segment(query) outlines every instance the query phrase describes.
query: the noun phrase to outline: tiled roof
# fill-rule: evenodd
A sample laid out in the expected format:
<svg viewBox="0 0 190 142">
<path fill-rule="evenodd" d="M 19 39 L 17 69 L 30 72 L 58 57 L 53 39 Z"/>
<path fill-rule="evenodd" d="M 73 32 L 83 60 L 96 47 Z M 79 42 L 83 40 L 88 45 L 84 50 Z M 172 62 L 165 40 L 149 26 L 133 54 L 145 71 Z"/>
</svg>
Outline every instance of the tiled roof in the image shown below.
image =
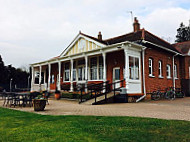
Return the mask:
<svg viewBox="0 0 190 142">
<path fill-rule="evenodd" d="M 138 42 L 142 40 L 144 40 L 158 45 L 167 48 L 176 52 L 177 52 L 179 51 L 175 49 L 171 44 L 155 35 L 143 29 L 140 30 L 136 32 L 133 32 L 119 36 L 108 39 L 103 40 L 99 40 L 99 39 L 82 33 L 81 34 L 90 38 L 94 40 L 102 43 L 108 45 L 110 45 L 123 42 L 127 41 L 134 42 Z"/>
<path fill-rule="evenodd" d="M 174 44 L 173 45 L 175 48 L 177 50 L 181 53 L 185 55 L 187 55 L 190 50 L 190 41 L 185 41 L 187 42 L 182 42 Z"/>
</svg>

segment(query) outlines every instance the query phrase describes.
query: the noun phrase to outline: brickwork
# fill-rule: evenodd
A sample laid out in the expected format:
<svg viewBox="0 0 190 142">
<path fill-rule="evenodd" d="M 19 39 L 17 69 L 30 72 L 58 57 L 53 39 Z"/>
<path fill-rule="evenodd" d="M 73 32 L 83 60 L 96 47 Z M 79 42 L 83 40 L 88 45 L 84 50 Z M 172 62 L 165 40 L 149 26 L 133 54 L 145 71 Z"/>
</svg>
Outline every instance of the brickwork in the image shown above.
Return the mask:
<svg viewBox="0 0 190 142">
<path fill-rule="evenodd" d="M 52 83 L 50 84 L 50 88 L 51 90 L 55 90 L 56 89 L 56 85 L 58 72 L 58 64 L 56 63 L 57 64 L 52 64 L 51 67 L 51 75 L 54 75 L 54 83 Z"/>
<path fill-rule="evenodd" d="M 160 49 L 151 48 L 147 48 L 145 51 L 145 81 L 147 94 L 148 93 L 159 89 L 163 90 L 168 87 L 172 87 L 173 85 L 173 55 L 175 55 L 171 53 Z M 177 75 L 178 79 L 176 79 L 176 87 L 181 87 L 180 82 L 180 78 L 179 61 L 179 56 L 176 56 L 175 59 L 175 63 L 177 66 Z M 150 77 L 149 74 L 149 58 L 152 58 L 153 60 L 153 76 L 155 77 Z M 171 78 L 169 79 L 167 78 L 166 67 L 168 63 L 171 67 Z M 158 65 L 159 60 L 162 61 L 162 74 L 163 78 L 159 78 L 159 63 Z"/>
<path fill-rule="evenodd" d="M 120 68 L 120 80 L 124 79 L 124 77 L 123 70 L 125 66 L 125 62 L 124 51 L 123 50 L 115 52 L 107 53 L 106 57 L 107 71 L 107 80 L 111 82 L 113 81 L 113 68 L 118 67 Z"/>
</svg>

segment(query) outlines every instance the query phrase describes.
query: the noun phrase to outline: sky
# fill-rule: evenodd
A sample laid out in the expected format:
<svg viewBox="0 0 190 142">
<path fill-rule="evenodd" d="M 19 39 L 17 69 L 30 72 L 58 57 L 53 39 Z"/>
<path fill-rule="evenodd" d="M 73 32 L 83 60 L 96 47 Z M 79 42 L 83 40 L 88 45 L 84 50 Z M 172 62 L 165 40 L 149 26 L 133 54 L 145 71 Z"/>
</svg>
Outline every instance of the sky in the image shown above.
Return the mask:
<svg viewBox="0 0 190 142">
<path fill-rule="evenodd" d="M 179 28 L 180 23 L 183 22 L 186 26 L 189 25 L 190 13 L 190 0 L 109 0 L 36 0 L 0 0 L 0 53 L 6 66 L 10 64 L 15 67 L 25 67 L 30 64 L 42 61 L 60 55 L 62 52 L 70 43 L 80 31 L 86 34 L 97 37 L 99 31 L 102 32 L 103 39 L 106 39 L 128 33 L 133 31 L 132 22 L 130 11 L 133 13 L 133 17 L 137 17 L 142 27 L 154 34 L 172 43 L 175 41 L 176 29 Z"/>
</svg>

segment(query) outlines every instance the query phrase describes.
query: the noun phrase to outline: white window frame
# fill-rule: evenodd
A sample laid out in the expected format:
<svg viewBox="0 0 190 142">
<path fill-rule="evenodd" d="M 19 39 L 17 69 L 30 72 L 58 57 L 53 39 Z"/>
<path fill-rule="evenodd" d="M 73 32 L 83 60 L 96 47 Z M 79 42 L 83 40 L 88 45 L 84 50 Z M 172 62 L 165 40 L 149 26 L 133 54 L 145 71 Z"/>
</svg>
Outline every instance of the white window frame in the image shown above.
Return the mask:
<svg viewBox="0 0 190 142">
<path fill-rule="evenodd" d="M 149 72 L 149 76 L 151 77 L 155 77 L 153 75 L 153 59 L 151 58 L 149 58 L 149 63 L 148 61 L 149 69 L 151 70 L 148 70 L 152 72 Z"/>
<path fill-rule="evenodd" d="M 134 67 L 133 72 L 133 78 L 130 78 L 130 77 L 131 76 L 129 71 L 129 78 L 131 80 L 140 80 L 140 58 L 135 56 L 129 56 L 129 59 L 131 57 L 133 61 L 133 69 Z M 138 73 L 137 71 L 138 77 L 136 74 L 136 68 L 135 63 L 135 59 L 138 59 Z M 130 70 L 130 65 L 129 68 Z M 132 70 L 132 69 L 131 68 L 131 70 Z M 136 78 L 137 77 L 139 78 Z"/>
<path fill-rule="evenodd" d="M 51 76 L 50 84 L 54 84 L 55 82 L 55 78 L 53 73 Z"/>
<path fill-rule="evenodd" d="M 40 72 L 39 71 L 35 71 L 34 74 L 34 84 L 39 84 L 40 82 Z M 35 82 L 35 79 L 38 78 L 38 83 Z M 38 76 L 38 77 L 37 78 L 37 76 Z"/>
<path fill-rule="evenodd" d="M 89 60 L 89 81 L 103 81 L 103 77 L 101 80 L 100 78 L 100 74 L 99 70 L 100 72 L 99 68 L 100 70 L 99 61 L 100 56 L 95 56 L 97 60 L 96 66 L 97 74 L 97 78 L 95 79 L 91 79 L 91 67 L 90 69 L 91 65 L 91 58 L 95 58 L 94 57 L 90 57 Z M 104 66 L 102 62 L 103 67 L 102 65 L 102 71 L 104 71 Z M 104 74 L 103 72 L 102 74 Z"/>
<path fill-rule="evenodd" d="M 167 64 L 166 68 L 167 78 L 170 79 L 171 79 L 171 65 Z M 168 72 L 168 73 L 167 74 L 167 72 Z"/>
<path fill-rule="evenodd" d="M 67 61 L 64 65 L 64 75 L 63 82 L 70 82 L 70 63 L 68 62 Z M 68 73 L 69 75 L 69 80 L 66 81 L 65 78 L 66 80 L 65 73 Z M 65 69 L 65 64 L 66 64 L 69 63 L 69 69 Z"/>
<path fill-rule="evenodd" d="M 177 74 L 178 70 L 177 72 L 177 65 L 175 63 L 174 68 L 174 78 L 177 79 L 178 79 L 178 75 Z"/>
<path fill-rule="evenodd" d="M 158 69 L 159 67 L 159 78 L 163 78 L 162 71 L 162 61 L 160 59 L 158 62 L 158 67 L 159 65 Z"/>
</svg>

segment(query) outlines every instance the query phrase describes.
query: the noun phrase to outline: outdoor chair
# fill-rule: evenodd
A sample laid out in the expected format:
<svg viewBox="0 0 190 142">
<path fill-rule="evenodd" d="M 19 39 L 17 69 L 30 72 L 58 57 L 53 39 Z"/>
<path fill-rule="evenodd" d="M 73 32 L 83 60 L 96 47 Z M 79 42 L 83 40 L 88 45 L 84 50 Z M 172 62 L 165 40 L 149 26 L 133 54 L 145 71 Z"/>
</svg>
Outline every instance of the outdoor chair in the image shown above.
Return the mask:
<svg viewBox="0 0 190 142">
<path fill-rule="evenodd" d="M 13 103 L 13 98 L 14 98 L 12 94 L 7 94 L 5 93 L 4 103 L 3 106 L 5 105 L 7 108 L 7 105 L 10 105 L 10 107 Z"/>
</svg>

